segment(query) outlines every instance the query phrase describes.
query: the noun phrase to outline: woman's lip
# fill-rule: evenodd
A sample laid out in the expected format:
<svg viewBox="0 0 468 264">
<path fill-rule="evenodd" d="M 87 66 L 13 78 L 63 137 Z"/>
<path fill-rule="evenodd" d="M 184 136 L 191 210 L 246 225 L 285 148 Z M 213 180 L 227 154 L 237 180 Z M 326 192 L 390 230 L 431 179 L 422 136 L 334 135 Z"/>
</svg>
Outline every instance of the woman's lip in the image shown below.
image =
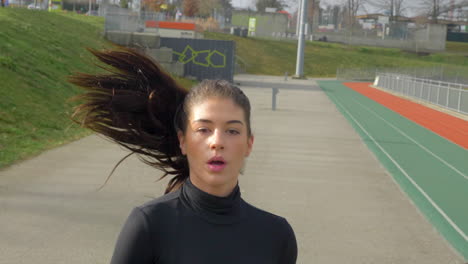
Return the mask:
<svg viewBox="0 0 468 264">
<path fill-rule="evenodd" d="M 208 163 L 207 165 L 210 171 L 215 172 L 219 172 L 223 170 L 226 166 L 226 163 L 218 164 Z"/>
</svg>

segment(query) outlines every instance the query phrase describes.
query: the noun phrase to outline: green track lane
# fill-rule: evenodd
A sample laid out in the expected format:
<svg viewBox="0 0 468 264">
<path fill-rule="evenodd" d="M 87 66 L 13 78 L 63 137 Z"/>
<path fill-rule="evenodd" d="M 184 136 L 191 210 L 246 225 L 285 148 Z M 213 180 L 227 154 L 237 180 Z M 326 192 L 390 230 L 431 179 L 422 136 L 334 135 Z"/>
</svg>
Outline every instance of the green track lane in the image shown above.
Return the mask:
<svg viewBox="0 0 468 264">
<path fill-rule="evenodd" d="M 338 81 L 319 81 L 319 85 L 360 135 L 363 140 L 398 183 L 440 233 L 464 256 L 465 260 L 468 260 L 468 151 L 462 147 L 455 144 L 393 111 L 343 85 Z"/>
</svg>

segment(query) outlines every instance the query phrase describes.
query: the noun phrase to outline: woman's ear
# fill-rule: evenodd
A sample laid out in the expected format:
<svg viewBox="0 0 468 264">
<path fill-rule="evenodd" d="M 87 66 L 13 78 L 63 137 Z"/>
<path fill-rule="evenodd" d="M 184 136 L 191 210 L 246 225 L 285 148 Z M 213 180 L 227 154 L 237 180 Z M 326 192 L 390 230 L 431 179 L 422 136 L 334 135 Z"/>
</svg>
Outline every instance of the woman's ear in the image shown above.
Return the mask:
<svg viewBox="0 0 468 264">
<path fill-rule="evenodd" d="M 254 139 L 254 135 L 251 135 L 248 139 L 247 143 L 248 145 L 247 151 L 245 156 L 248 157 L 250 154 L 253 148 Z"/>
<path fill-rule="evenodd" d="M 178 138 L 179 142 L 179 146 L 183 155 L 186 155 L 186 147 L 184 134 L 183 132 L 179 130 L 177 133 Z"/>
</svg>

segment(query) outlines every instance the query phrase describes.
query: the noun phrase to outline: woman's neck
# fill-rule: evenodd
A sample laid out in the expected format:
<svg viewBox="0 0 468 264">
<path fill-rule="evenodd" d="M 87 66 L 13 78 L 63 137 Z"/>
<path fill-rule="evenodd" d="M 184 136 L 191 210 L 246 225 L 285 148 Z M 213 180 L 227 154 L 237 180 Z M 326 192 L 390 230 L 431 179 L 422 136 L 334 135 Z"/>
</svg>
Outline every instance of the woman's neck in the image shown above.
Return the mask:
<svg viewBox="0 0 468 264">
<path fill-rule="evenodd" d="M 217 185 L 210 184 L 205 182 L 195 175 L 190 174 L 190 180 L 194 186 L 195 186 L 199 189 L 209 194 L 220 197 L 225 197 L 232 193 L 232 192 L 237 185 L 238 183 L 237 177 L 235 180 L 226 182 L 225 184 Z"/>
</svg>

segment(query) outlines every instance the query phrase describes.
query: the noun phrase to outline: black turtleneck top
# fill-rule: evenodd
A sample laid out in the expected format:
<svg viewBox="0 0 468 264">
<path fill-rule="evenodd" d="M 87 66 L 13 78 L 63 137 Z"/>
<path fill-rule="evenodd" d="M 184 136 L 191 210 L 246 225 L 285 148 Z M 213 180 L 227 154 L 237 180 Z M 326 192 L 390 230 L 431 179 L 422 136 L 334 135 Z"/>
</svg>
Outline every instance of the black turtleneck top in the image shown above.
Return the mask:
<svg viewBox="0 0 468 264">
<path fill-rule="evenodd" d="M 116 244 L 111 264 L 147 264 L 151 263 L 164 264 L 291 264 L 296 263 L 297 253 L 297 246 L 294 232 L 286 219 L 259 209 L 247 203 L 241 197 L 238 184 L 229 196 L 225 197 L 214 196 L 203 191 L 194 186 L 188 178 L 178 190 L 155 199 L 133 209 L 122 229 Z"/>
</svg>

